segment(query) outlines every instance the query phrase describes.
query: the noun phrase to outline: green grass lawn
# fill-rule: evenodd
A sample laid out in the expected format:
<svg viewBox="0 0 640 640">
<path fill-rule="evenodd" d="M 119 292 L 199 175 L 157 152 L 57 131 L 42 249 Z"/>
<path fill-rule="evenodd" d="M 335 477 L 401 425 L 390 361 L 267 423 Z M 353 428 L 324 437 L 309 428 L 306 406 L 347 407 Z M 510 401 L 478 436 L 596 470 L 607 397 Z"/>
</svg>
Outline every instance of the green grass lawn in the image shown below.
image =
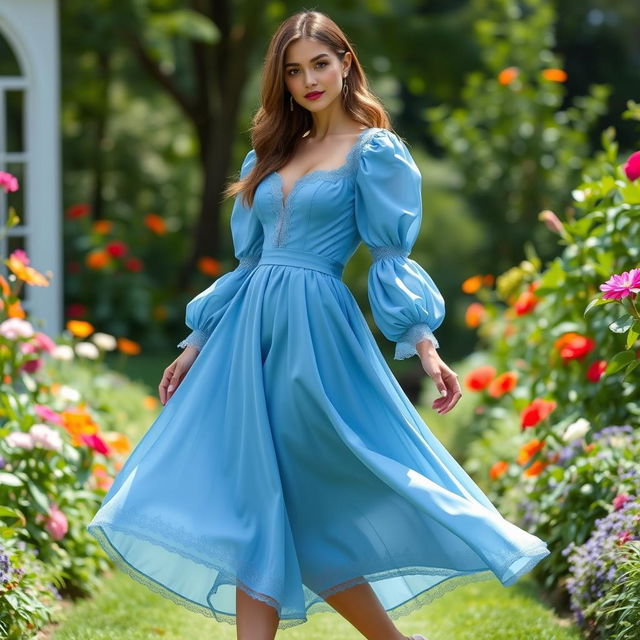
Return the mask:
<svg viewBox="0 0 640 640">
<path fill-rule="evenodd" d="M 466 584 L 445 594 L 418 610 L 397 620 L 397 625 L 405 635 L 421 633 L 434 640 L 577 640 L 581 635 L 566 621 L 558 619 L 541 603 L 534 587 L 525 576 L 517 583 L 505 589 L 497 580 Z M 60 626 L 49 631 L 47 638 L 58 640 L 143 640 L 162 637 L 166 640 L 234 640 L 235 626 L 191 612 L 152 592 L 123 573 L 117 571 L 105 579 L 101 589 L 92 598 L 79 601 L 65 613 Z M 305 624 L 278 631 L 277 637 L 293 640 L 358 640 L 363 636 L 337 613 L 324 612 L 311 615 Z"/>
</svg>

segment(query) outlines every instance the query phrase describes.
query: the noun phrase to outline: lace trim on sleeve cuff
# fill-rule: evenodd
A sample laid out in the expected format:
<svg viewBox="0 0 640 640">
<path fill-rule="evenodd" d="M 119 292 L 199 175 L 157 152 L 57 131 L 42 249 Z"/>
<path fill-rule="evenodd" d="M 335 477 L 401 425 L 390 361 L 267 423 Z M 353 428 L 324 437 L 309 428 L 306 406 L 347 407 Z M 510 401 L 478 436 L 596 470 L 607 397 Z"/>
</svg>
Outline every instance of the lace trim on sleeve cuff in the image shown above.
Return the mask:
<svg viewBox="0 0 640 640">
<path fill-rule="evenodd" d="M 180 348 L 184 348 L 188 346 L 192 346 L 196 347 L 199 352 L 206 342 L 209 336 L 204 331 L 195 330 L 190 334 L 177 345 Z"/>
<path fill-rule="evenodd" d="M 407 257 L 411 252 L 400 247 L 390 246 L 382 246 L 380 247 L 369 247 L 373 260 L 374 261 L 387 257 Z"/>
<path fill-rule="evenodd" d="M 404 359 L 418 354 L 416 348 L 416 344 L 426 339 L 430 340 L 436 348 L 439 348 L 439 342 L 427 324 L 416 324 L 409 328 L 403 335 L 397 343 L 395 352 L 394 359 Z"/>
<path fill-rule="evenodd" d="M 244 256 L 239 259 L 239 263 L 237 268 L 246 268 L 250 269 L 256 267 L 260 259 L 261 255 L 253 255 L 251 256 Z"/>
</svg>

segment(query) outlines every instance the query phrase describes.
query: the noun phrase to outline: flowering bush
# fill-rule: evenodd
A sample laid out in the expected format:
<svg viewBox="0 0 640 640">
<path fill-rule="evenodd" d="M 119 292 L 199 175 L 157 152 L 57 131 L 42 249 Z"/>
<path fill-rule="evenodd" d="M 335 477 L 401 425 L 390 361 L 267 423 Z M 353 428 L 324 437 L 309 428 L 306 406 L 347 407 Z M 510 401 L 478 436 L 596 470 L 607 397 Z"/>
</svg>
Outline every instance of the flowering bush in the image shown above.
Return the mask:
<svg viewBox="0 0 640 640">
<path fill-rule="evenodd" d="M 584 544 L 579 546 L 572 542 L 563 550 L 570 564 L 570 576 L 567 581 L 567 587 L 571 595 L 571 607 L 577 621 L 583 627 L 593 631 L 598 628 L 597 617 L 601 602 L 613 582 L 628 582 L 621 577 L 627 571 L 628 567 L 621 566 L 621 560 L 627 557 L 628 542 L 640 540 L 640 497 L 622 493 L 615 498 L 612 505 L 608 505 L 610 512 L 605 516 L 596 520 L 594 528 L 589 538 Z M 610 611 L 608 624 L 614 623 Z M 630 640 L 638 635 L 625 635 Z M 637 633 L 637 629 L 629 629 L 631 634 Z M 601 635 L 600 637 L 612 637 L 609 635 Z"/>
<path fill-rule="evenodd" d="M 564 221 L 548 209 L 538 216 L 564 247 L 561 254 L 544 267 L 531 244 L 525 245 L 526 260 L 492 280 L 491 274 L 476 274 L 462 284 L 463 291 L 475 295 L 467 314 L 467 326 L 476 330 L 485 347 L 483 360 L 464 377 L 463 386 L 474 394 L 476 418 L 466 437 L 479 440 L 470 449 L 469 468 L 479 470 L 483 459 L 489 494 L 505 515 L 550 543 L 551 556 L 534 570 L 560 604 L 572 596 L 567 589 L 570 583 L 578 599 L 584 584 L 567 580 L 578 556 L 566 557 L 565 549 L 587 543 L 598 520 L 604 518 L 621 495 L 640 496 L 640 393 L 637 367 L 640 362 L 640 319 L 636 297 L 640 289 L 640 189 L 637 162 L 640 155 L 634 154 L 624 163 L 619 162 L 613 130 L 609 129 L 602 134 L 603 149 L 589 164 L 578 187 L 572 191 L 573 203 Z M 600 589 L 602 597 L 608 597 L 609 573 L 598 574 L 607 584 Z M 582 612 L 595 596 L 592 592 L 575 606 Z M 627 115 L 640 119 L 640 110 L 632 105 Z"/>
<path fill-rule="evenodd" d="M 114 386 L 125 387 L 129 381 L 111 374 L 104 366 L 105 351 L 118 349 L 125 356 L 140 351 L 136 342 L 98 332 L 87 321 L 68 321 L 65 333 L 57 342 L 46 334 L 35 330 L 23 309 L 18 294 L 22 286 L 48 286 L 48 279 L 31 267 L 26 252 L 17 249 L 4 261 L 10 272 L 8 279 L 0 275 L 0 532 L 5 542 L 0 552 L 0 636 L 17 639 L 41 625 L 50 616 L 44 578 L 57 585 L 54 594 L 88 594 L 97 583 L 97 573 L 111 565 L 95 540 L 87 533 L 86 526 L 104 496 L 130 447 L 128 438 L 114 429 L 116 423 L 131 420 L 120 392 L 114 392 Z M 18 189 L 17 181 L 6 173 L 0 175 L 0 187 Z M 159 403 L 152 397 L 145 410 L 154 409 Z M 12 212 L 8 225 L 16 224 L 17 216 Z M 93 407 L 85 399 L 92 398 Z"/>
</svg>

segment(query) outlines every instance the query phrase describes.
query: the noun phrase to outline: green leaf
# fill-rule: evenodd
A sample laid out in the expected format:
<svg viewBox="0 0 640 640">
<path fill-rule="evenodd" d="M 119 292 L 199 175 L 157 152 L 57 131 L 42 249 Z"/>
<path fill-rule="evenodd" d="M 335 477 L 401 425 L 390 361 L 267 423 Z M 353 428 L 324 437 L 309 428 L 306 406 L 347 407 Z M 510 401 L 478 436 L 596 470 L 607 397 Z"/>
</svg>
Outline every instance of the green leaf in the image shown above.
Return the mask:
<svg viewBox="0 0 640 640">
<path fill-rule="evenodd" d="M 629 330 L 632 326 L 635 320 L 633 316 L 629 314 L 625 314 L 613 322 L 609 324 L 609 329 L 615 333 L 624 333 Z"/>
<path fill-rule="evenodd" d="M 633 360 L 635 359 L 635 353 L 631 351 L 622 351 L 617 353 L 610 359 L 605 372 L 606 375 L 609 375 L 618 371 Z"/>
<path fill-rule="evenodd" d="M 44 514 L 48 513 L 50 508 L 49 501 L 46 495 L 40 489 L 35 483 L 32 482 L 28 484 L 28 489 L 37 505 Z"/>
<path fill-rule="evenodd" d="M 5 472 L 0 472 L 0 485 L 11 486 L 15 487 L 23 485 L 22 480 L 17 476 L 11 473 Z"/>
<path fill-rule="evenodd" d="M 594 298 L 588 305 L 585 309 L 584 314 L 582 315 L 586 316 L 589 311 L 593 308 L 597 306 L 599 306 L 612 302 L 612 300 L 599 297 L 598 298 Z"/>
<path fill-rule="evenodd" d="M 640 334 L 640 332 L 639 332 L 635 330 L 635 325 L 638 323 L 634 323 L 633 327 L 629 330 L 629 332 L 627 336 L 626 344 L 626 348 L 629 349 L 632 347 Z"/>
</svg>

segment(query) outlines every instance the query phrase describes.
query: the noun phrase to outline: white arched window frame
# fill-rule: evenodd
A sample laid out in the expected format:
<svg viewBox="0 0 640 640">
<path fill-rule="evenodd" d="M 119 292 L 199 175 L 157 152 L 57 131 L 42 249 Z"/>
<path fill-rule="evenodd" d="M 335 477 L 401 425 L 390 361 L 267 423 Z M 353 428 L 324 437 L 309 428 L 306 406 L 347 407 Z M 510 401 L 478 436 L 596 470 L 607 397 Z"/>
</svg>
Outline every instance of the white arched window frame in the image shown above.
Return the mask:
<svg viewBox="0 0 640 640">
<path fill-rule="evenodd" d="M 1 255 L 4 259 L 16 248 L 23 248 L 31 260 L 30 265 L 50 278 L 49 287 L 26 286 L 21 294 L 23 307 L 36 328 L 54 336 L 61 332 L 63 320 L 62 304 L 63 282 L 60 181 L 61 165 L 59 134 L 60 127 L 58 25 L 57 2 L 53 0 L 1 0 L 0 5 L 0 35 L 10 47 L 20 66 L 20 76 L 0 76 L 0 169 L 16 174 L 20 182 L 19 194 L 6 194 L 0 188 L 0 218 L 5 226 L 9 206 L 14 200 L 21 223 L 9 230 L 8 237 L 2 239 Z M 8 103 L 22 93 L 22 112 L 17 122 L 9 118 Z M 12 137 L 22 141 L 22 149 L 8 149 L 7 144 Z M 7 267 L 1 263 L 1 273 L 7 277 Z M 23 127 L 18 135 L 12 127 Z"/>
</svg>

